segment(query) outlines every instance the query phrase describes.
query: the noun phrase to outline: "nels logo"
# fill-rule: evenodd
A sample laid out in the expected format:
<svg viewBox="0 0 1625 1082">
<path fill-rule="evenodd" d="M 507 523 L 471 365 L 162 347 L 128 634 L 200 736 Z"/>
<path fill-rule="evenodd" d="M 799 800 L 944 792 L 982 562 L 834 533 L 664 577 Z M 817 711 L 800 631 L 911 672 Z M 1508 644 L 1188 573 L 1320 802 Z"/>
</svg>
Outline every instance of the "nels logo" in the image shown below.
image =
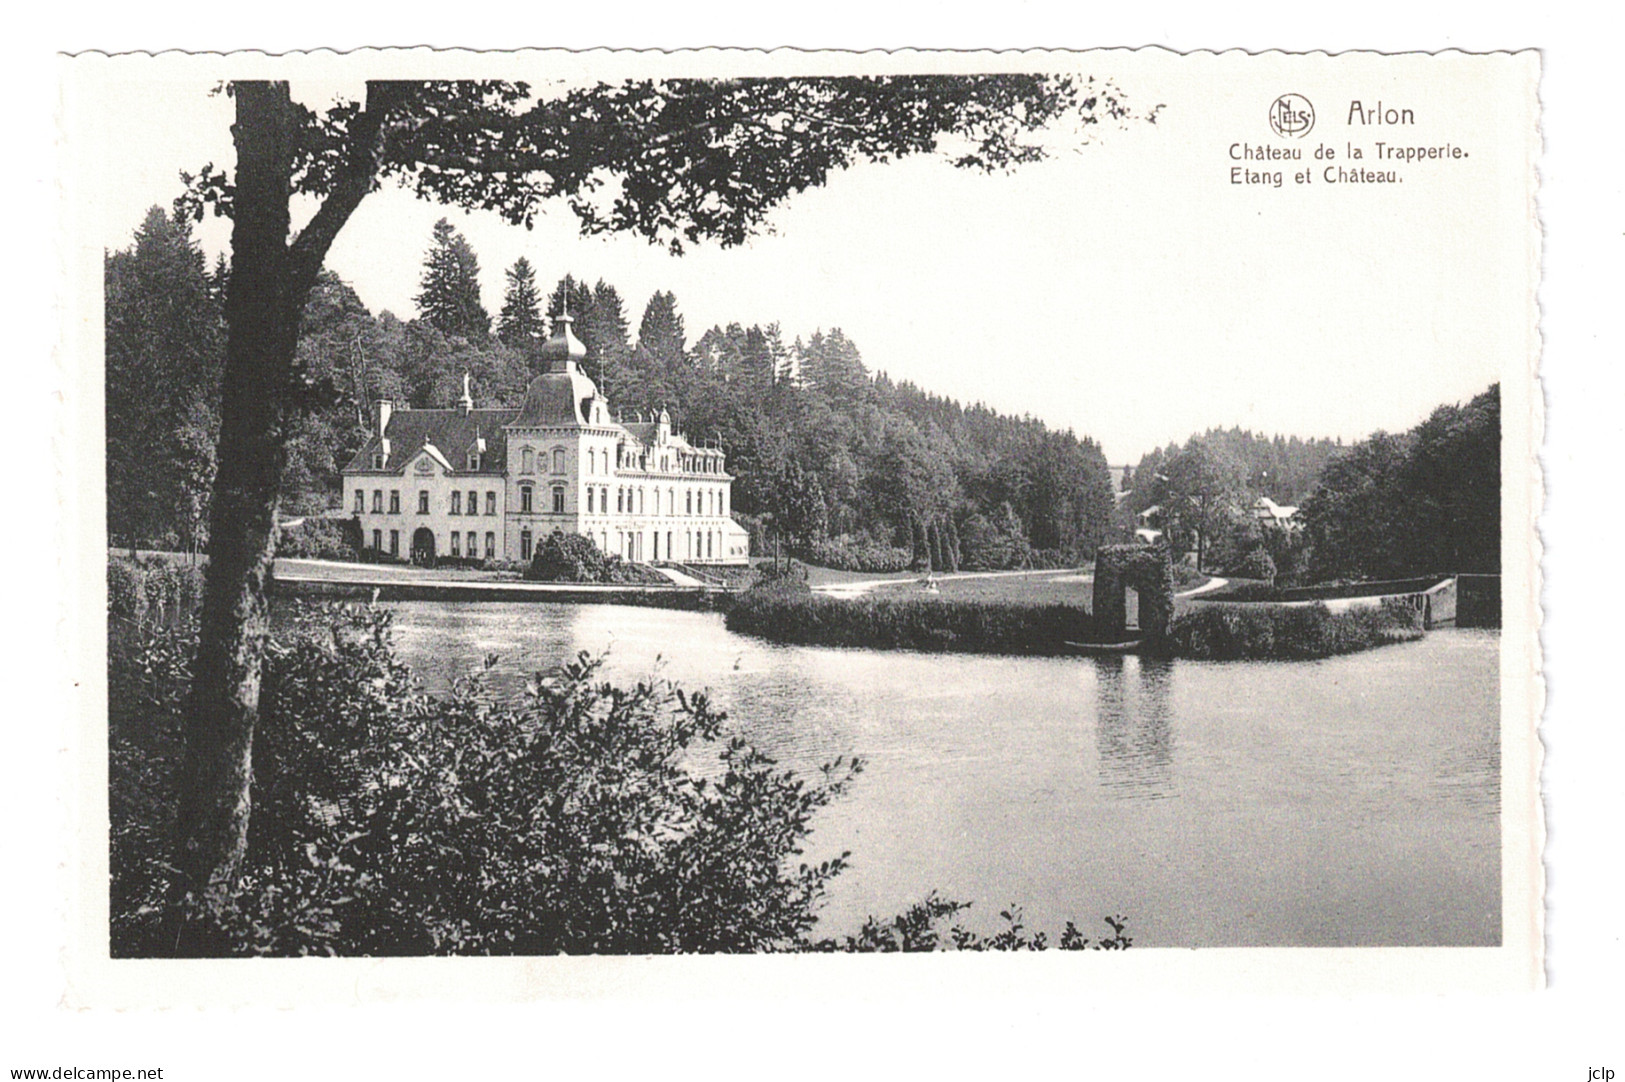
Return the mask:
<svg viewBox="0 0 1625 1082">
<path fill-rule="evenodd" d="M 1271 105 L 1269 111 L 1269 124 L 1275 134 L 1284 138 L 1301 138 L 1313 128 L 1315 120 L 1314 108 L 1308 99 L 1298 94 L 1289 93 L 1278 97 Z"/>
</svg>

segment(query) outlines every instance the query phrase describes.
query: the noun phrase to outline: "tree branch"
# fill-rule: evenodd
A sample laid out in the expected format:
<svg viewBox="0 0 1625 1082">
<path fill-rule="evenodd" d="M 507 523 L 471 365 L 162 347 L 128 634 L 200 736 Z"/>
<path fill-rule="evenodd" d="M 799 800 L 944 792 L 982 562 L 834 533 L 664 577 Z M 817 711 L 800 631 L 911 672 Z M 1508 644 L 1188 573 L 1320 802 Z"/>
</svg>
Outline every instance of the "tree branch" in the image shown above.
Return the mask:
<svg viewBox="0 0 1625 1082">
<path fill-rule="evenodd" d="M 346 222 L 376 183 L 382 154 L 382 146 L 390 114 L 411 97 L 411 84 L 393 81 L 370 81 L 368 85 L 366 106 L 356 117 L 347 148 L 345 165 L 336 182 L 311 221 L 290 246 L 290 268 L 295 296 L 302 296 L 313 284 L 331 245 Z"/>
</svg>

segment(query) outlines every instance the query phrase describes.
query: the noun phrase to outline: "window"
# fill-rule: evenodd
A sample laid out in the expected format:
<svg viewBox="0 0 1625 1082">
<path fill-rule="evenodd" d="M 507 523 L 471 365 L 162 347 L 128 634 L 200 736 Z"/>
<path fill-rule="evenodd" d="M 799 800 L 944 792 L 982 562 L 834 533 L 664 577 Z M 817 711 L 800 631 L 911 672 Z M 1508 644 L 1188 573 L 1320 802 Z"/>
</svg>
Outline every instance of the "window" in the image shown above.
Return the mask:
<svg viewBox="0 0 1625 1082">
<path fill-rule="evenodd" d="M 382 490 L 373 490 L 372 508 L 373 512 L 378 513 L 382 512 Z"/>
<path fill-rule="evenodd" d="M 488 515 L 496 515 L 496 491 L 487 491 L 486 496 L 485 513 Z"/>
<path fill-rule="evenodd" d="M 530 530 L 526 529 L 521 532 L 520 539 L 520 549 L 521 561 L 529 561 L 531 557 L 532 545 L 532 534 Z"/>
<path fill-rule="evenodd" d="M 689 490 L 686 494 L 686 513 L 692 516 L 694 509 L 693 491 Z"/>
<path fill-rule="evenodd" d="M 467 494 L 466 514 L 470 515 L 474 515 L 478 514 L 479 505 L 478 498 L 478 492 L 470 489 Z"/>
<path fill-rule="evenodd" d="M 471 558 L 478 556 L 478 541 L 477 534 L 473 531 L 468 531 L 466 535 L 466 555 Z"/>
<path fill-rule="evenodd" d="M 354 509 L 355 513 L 359 514 L 365 511 L 365 494 L 364 490 L 358 489 L 355 490 Z"/>
<path fill-rule="evenodd" d="M 552 472 L 556 474 L 562 474 L 565 470 L 565 451 L 561 448 L 554 448 L 552 455 Z"/>
<path fill-rule="evenodd" d="M 586 491 L 586 513 L 591 514 L 594 510 L 594 491 L 590 486 Z"/>
<path fill-rule="evenodd" d="M 376 551 L 382 551 L 382 531 L 375 528 L 372 532 L 372 548 Z"/>
<path fill-rule="evenodd" d="M 420 490 L 418 494 L 418 514 L 428 514 L 430 510 L 429 501 L 430 495 L 427 490 Z"/>
<path fill-rule="evenodd" d="M 637 507 L 639 514 L 643 513 L 645 504 L 644 497 L 644 489 L 640 486 L 637 493 Z"/>
<path fill-rule="evenodd" d="M 482 457 L 480 453 L 476 451 L 470 451 L 467 457 L 467 469 L 470 471 L 479 471 L 482 467 Z"/>
<path fill-rule="evenodd" d="M 453 490 L 450 495 L 450 509 L 449 513 L 453 515 L 460 515 L 462 506 L 462 494 L 460 490 Z"/>
<path fill-rule="evenodd" d="M 552 487 L 552 512 L 555 514 L 563 514 L 565 511 L 565 488 L 559 484 Z"/>
<path fill-rule="evenodd" d="M 495 559 L 495 536 L 494 532 L 487 532 L 485 535 L 485 555 L 487 559 Z"/>
<path fill-rule="evenodd" d="M 382 470 L 385 466 L 385 455 L 380 452 L 375 452 L 372 456 L 372 468 L 375 470 Z"/>
<path fill-rule="evenodd" d="M 534 472 L 534 458 L 532 449 L 529 447 L 523 447 L 521 454 L 521 460 L 520 473 L 527 474 Z"/>
<path fill-rule="evenodd" d="M 726 490 L 719 490 L 719 514 L 727 516 L 727 495 Z"/>
<path fill-rule="evenodd" d="M 399 514 L 401 505 L 400 494 L 400 490 L 391 490 L 389 502 L 389 512 L 392 514 Z"/>
<path fill-rule="evenodd" d="M 449 541 L 449 555 L 453 557 L 458 557 L 461 555 L 460 548 L 460 534 L 454 530 L 450 532 Z"/>
<path fill-rule="evenodd" d="M 526 484 L 520 486 L 520 509 L 521 513 L 531 513 L 533 510 L 533 489 L 531 485 Z"/>
<path fill-rule="evenodd" d="M 399 530 L 390 530 L 390 543 L 389 550 L 391 555 L 399 555 Z"/>
<path fill-rule="evenodd" d="M 617 486 L 616 493 L 616 512 L 624 512 L 624 489 Z"/>
</svg>

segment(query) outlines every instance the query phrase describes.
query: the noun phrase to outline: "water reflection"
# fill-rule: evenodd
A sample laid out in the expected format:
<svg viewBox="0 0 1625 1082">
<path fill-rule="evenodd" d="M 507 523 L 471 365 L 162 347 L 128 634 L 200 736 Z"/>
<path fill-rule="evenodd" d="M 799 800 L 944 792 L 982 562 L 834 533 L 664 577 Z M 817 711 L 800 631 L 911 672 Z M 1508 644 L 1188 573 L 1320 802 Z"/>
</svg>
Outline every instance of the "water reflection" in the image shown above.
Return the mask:
<svg viewBox="0 0 1625 1082">
<path fill-rule="evenodd" d="M 816 861 L 850 849 L 854 864 L 837 880 L 820 918 L 831 933 L 854 932 L 866 915 L 895 913 L 933 889 L 974 902 L 990 922 L 1004 903 L 1020 902 L 1033 928 L 1107 912 L 1130 914 L 1140 946 L 1489 945 L 1499 934 L 1499 638 L 1495 632 L 1441 632 L 1415 643 L 1315 663 L 1250 665 L 1127 658 L 1022 658 L 792 647 L 732 634 L 717 614 L 602 606 L 401 603 L 395 607 L 401 654 L 435 691 L 491 653 L 502 659 L 488 680 L 498 697 L 516 696 L 528 678 L 585 650 L 605 656 L 604 679 L 623 684 L 659 673 L 689 689 L 708 688 L 748 739 L 792 770 L 809 775 L 837 755 L 860 754 L 870 764 L 846 797 L 821 811 L 807 858 Z"/>
<path fill-rule="evenodd" d="M 1167 660 L 1140 657 L 1104 656 L 1095 658 L 1097 722 L 1096 733 L 1099 777 L 1103 789 L 1115 799 L 1128 802 L 1163 799 L 1174 794 L 1174 747 L 1169 704 L 1173 664 Z M 1135 689 L 1130 695 L 1126 673 L 1135 673 Z"/>
</svg>

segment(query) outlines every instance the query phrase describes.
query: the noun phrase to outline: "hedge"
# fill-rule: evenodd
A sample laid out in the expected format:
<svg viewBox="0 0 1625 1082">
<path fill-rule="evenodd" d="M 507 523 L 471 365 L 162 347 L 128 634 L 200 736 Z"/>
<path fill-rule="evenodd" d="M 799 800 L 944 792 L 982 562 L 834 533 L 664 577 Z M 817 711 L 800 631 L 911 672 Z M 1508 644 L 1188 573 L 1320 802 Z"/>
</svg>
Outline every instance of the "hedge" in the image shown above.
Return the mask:
<svg viewBox="0 0 1625 1082">
<path fill-rule="evenodd" d="M 1401 600 L 1385 599 L 1377 606 L 1364 606 L 1333 614 L 1324 604 L 1204 604 L 1173 620 L 1165 647 L 1172 655 L 1183 658 L 1213 660 L 1308 660 L 1349 653 L 1384 645 L 1423 638 L 1422 614 Z"/>
<path fill-rule="evenodd" d="M 735 599 L 725 616 L 728 629 L 785 642 L 817 645 L 934 651 L 1055 654 L 1067 652 L 1066 642 L 1095 640 L 1094 622 L 1085 608 L 1061 604 L 1037 605 L 945 599 L 839 598 L 774 589 L 749 591 Z"/>
</svg>

